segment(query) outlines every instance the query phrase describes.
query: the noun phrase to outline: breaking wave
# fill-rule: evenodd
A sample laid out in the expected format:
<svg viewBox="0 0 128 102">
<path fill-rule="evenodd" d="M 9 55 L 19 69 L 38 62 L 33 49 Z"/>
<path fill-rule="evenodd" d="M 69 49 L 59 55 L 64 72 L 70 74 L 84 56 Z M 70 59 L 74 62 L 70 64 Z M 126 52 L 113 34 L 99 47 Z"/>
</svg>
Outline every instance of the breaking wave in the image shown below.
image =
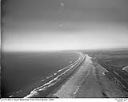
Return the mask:
<svg viewBox="0 0 128 102">
<path fill-rule="evenodd" d="M 78 67 L 83 61 L 85 57 L 85 55 L 84 57 L 81 53 L 80 56 L 78 60 L 77 60 L 73 63 L 67 66 L 62 69 L 59 70 L 51 75 L 46 77 L 47 78 L 42 80 L 42 81 L 46 82 L 42 85 L 38 87 L 33 90 L 26 96 L 23 98 L 35 97 L 39 97 L 39 95 L 44 96 L 49 92 L 49 88 L 51 90 L 50 88 L 52 88 L 56 85 L 61 83 L 60 82 L 64 79 L 74 71 L 74 68 L 75 70 L 77 66 Z"/>
</svg>

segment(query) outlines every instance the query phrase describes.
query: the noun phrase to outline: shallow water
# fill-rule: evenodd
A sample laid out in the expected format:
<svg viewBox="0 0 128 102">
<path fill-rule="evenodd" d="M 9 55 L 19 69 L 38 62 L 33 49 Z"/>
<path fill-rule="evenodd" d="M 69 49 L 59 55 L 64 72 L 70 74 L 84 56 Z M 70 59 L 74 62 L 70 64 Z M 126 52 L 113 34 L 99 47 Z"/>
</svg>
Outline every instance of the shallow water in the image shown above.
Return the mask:
<svg viewBox="0 0 128 102">
<path fill-rule="evenodd" d="M 23 52 L 25 53 L 4 53 L 2 60 L 2 95 L 3 97 L 7 97 L 13 93 L 23 89 L 29 86 L 29 85 L 33 84 L 39 80 L 44 78 L 57 71 L 65 67 L 71 63 L 77 60 L 78 58 L 78 54 L 71 52 L 53 52 L 45 53 L 47 52 L 33 53 L 28 53 Z"/>
</svg>

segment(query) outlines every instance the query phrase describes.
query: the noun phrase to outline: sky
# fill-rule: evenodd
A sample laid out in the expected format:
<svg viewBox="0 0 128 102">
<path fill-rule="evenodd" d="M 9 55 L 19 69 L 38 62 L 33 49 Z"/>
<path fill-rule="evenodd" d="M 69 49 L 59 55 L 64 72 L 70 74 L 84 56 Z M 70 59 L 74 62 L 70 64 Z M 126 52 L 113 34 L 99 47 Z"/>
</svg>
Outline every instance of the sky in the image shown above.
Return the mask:
<svg viewBox="0 0 128 102">
<path fill-rule="evenodd" d="M 2 35 L 2 46 L 4 51 L 43 51 L 66 50 L 89 49 L 97 49 L 124 48 L 128 48 L 128 5 L 128 0 L 7 0 L 4 7 L 6 8 L 4 11 L 4 15 L 2 19 L 4 23 L 2 29 L 3 30 Z"/>
</svg>

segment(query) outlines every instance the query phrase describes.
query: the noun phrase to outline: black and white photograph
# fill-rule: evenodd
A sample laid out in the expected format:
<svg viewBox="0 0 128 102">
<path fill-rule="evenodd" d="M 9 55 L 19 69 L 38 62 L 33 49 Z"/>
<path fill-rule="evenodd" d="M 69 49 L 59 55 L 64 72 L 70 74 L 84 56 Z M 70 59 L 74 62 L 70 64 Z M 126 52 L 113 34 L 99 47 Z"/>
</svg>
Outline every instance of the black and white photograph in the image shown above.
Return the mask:
<svg viewBox="0 0 128 102">
<path fill-rule="evenodd" d="M 1 86 L 1 98 L 16 98 L 27 99 L 36 98 L 75 99 L 95 99 L 93 98 L 108 99 L 114 98 L 127 99 L 124 101 L 116 101 L 121 102 L 128 102 L 127 97 L 128 99 L 128 0 L 1 0 L 1 70 L 0 74 Z"/>
</svg>

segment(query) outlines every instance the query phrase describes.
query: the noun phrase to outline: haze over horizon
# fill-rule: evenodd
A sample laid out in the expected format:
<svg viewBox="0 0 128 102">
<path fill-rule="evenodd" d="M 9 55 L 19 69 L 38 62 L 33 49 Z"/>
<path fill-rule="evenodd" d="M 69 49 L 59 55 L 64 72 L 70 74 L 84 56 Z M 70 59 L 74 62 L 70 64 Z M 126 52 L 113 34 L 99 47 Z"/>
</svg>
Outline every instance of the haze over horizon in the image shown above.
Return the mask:
<svg viewBox="0 0 128 102">
<path fill-rule="evenodd" d="M 128 48 L 128 5 L 128 0 L 11 0 L 7 0 L 6 5 L 6 14 L 3 19 L 2 19 L 4 23 L 2 37 L 2 45 L 4 51 L 46 51 L 65 50 L 89 49 L 124 48 Z"/>
</svg>

